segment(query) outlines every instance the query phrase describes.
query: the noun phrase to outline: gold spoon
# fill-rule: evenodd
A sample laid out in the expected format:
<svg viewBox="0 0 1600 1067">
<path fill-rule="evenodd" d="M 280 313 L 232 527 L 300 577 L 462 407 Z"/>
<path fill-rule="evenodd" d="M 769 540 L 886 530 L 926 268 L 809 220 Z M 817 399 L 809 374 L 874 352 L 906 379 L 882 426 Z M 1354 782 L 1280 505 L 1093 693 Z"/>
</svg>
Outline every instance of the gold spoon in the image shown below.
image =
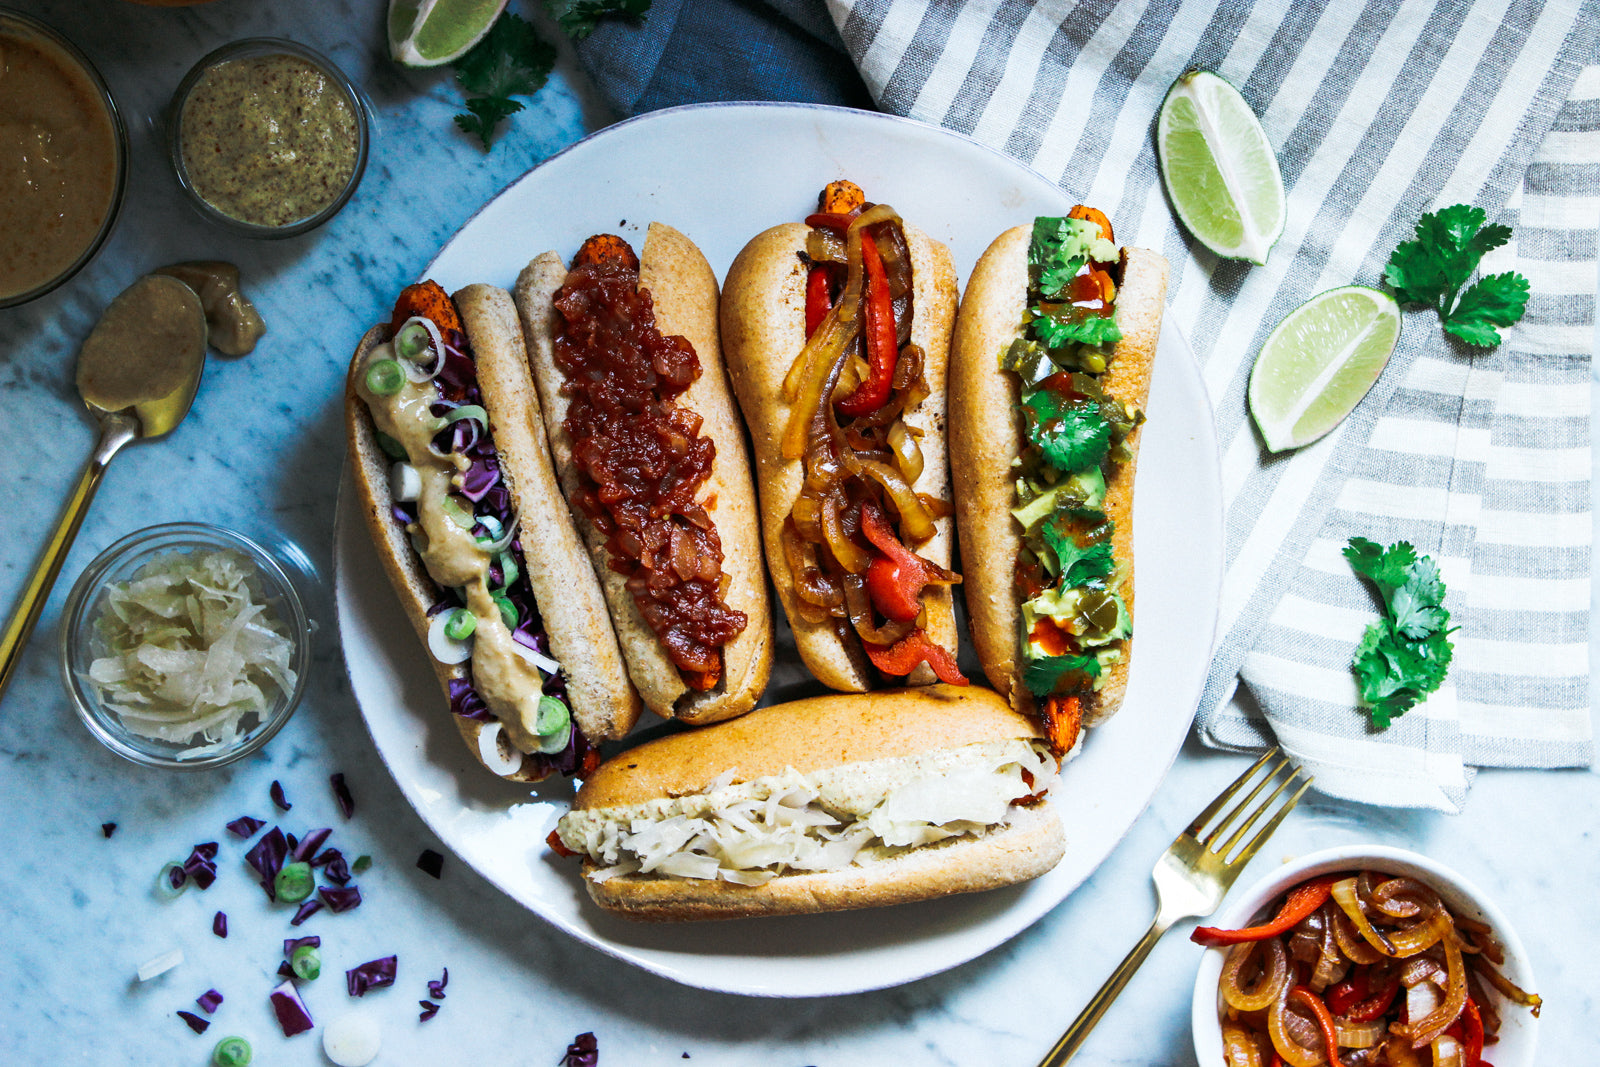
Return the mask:
<svg viewBox="0 0 1600 1067">
<path fill-rule="evenodd" d="M 135 439 L 160 437 L 172 431 L 185 417 L 195 396 L 204 366 L 207 328 L 201 301 L 189 287 L 172 277 L 146 275 L 114 299 L 79 351 L 76 377 L 80 395 L 101 426 L 98 442 L 20 597 L 0 641 L 0 698 L 5 692 L 109 462 L 122 447 Z"/>
</svg>

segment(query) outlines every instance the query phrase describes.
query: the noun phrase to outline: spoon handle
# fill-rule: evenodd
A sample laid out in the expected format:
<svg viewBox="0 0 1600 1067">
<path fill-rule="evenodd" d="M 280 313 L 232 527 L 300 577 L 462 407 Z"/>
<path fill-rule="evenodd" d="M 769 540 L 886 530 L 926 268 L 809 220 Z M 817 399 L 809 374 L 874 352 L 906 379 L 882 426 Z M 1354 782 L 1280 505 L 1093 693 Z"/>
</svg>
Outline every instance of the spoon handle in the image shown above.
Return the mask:
<svg viewBox="0 0 1600 1067">
<path fill-rule="evenodd" d="M 121 447 L 138 436 L 139 421 L 129 413 L 113 413 L 102 417 L 100 435 L 94 454 L 90 457 L 46 546 L 26 584 L 0 641 L 0 695 L 2 699 L 84 518 L 110 460 Z"/>
</svg>

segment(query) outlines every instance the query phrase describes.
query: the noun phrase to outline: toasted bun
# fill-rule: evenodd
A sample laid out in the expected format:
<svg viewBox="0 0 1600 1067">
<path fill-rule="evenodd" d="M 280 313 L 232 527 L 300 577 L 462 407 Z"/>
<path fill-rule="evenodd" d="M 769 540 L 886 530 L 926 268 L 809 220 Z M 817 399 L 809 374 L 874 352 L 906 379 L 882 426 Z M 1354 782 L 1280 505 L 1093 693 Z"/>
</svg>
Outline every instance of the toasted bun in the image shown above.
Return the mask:
<svg viewBox="0 0 1600 1067">
<path fill-rule="evenodd" d="M 1019 681 L 1018 646 L 1021 608 L 1013 577 L 1022 534 L 1009 511 L 1015 502 L 1011 465 L 1020 453 L 1019 386 L 1015 377 L 998 369 L 998 357 L 1021 333 L 1028 278 L 1027 251 L 1032 228 L 1020 225 L 1000 235 L 982 256 L 969 279 L 956 326 L 951 369 L 951 463 L 962 552 L 964 591 L 973 641 L 988 680 L 1020 711 L 1032 712 L 1033 696 Z M 1147 400 L 1164 301 L 1168 265 L 1161 255 L 1143 248 L 1126 248 L 1115 306 L 1122 333 L 1101 383 L 1106 394 L 1143 408 Z M 1140 429 L 1127 439 L 1134 458 L 1116 468 L 1107 482 L 1105 511 L 1114 524 L 1113 554 L 1125 575 L 1123 591 L 1130 613 L 1134 607 L 1132 507 Z M 1122 659 L 1105 670 L 1102 685 L 1084 703 L 1084 724 L 1100 723 L 1120 708 L 1128 679 L 1132 641 L 1122 641 Z"/>
<path fill-rule="evenodd" d="M 606 619 L 598 581 L 565 514 L 551 465 L 514 309 L 507 292 L 473 284 L 453 296 L 469 338 L 504 477 L 520 518 L 519 531 L 527 575 L 555 655 L 567 676 L 570 706 L 580 730 L 593 741 L 624 736 L 638 718 L 639 700 L 628 681 L 615 638 Z M 429 622 L 427 612 L 440 596 L 400 525 L 393 520 L 388 471 L 392 462 L 376 443 L 371 417 L 356 388 L 357 374 L 368 351 L 386 339 L 387 327 L 376 326 L 364 336 L 351 361 L 346 390 L 346 435 L 360 507 L 376 552 L 400 600 L 403 611 L 426 649 Z M 470 751 L 479 759 L 479 737 L 486 724 L 451 715 Z M 444 665 L 429 655 L 428 660 L 448 698 L 450 680 L 468 677 L 467 665 Z M 544 777 L 526 768 L 504 777 L 518 781 L 536 781 Z"/>
<path fill-rule="evenodd" d="M 735 721 L 646 743 L 603 764 L 580 790 L 574 806 L 577 810 L 634 805 L 658 798 L 698 792 L 731 768 L 733 783 L 781 773 L 788 767 L 800 772 L 892 759 L 988 741 L 1037 736 L 1033 724 L 988 689 L 936 686 L 863 695 L 831 695 L 760 709 Z M 636 874 L 584 882 L 596 904 L 627 917 L 644 920 L 692 920 L 814 912 L 886 905 L 999 887 L 1037 877 L 1052 868 L 1064 854 L 1064 833 L 1053 808 L 1048 803 L 1014 810 L 1010 823 L 984 835 L 953 839 L 836 871 L 783 874 L 755 888 L 716 881 Z"/>
<path fill-rule="evenodd" d="M 690 689 L 638 609 L 622 575 L 610 569 L 604 536 L 578 507 L 569 509 L 598 573 L 627 668 L 646 705 L 659 715 L 704 724 L 740 715 L 754 706 L 765 689 L 772 663 L 771 613 L 760 549 L 755 491 L 743 434 L 722 361 L 718 327 L 718 291 L 715 276 L 700 250 L 677 229 L 651 222 L 640 257 L 640 287 L 650 291 L 661 333 L 686 337 L 700 358 L 701 374 L 678 401 L 702 417 L 701 433 L 716 445 L 716 465 L 699 495 L 720 536 L 728 585 L 724 599 L 729 607 L 747 614 L 747 628 L 724 647 L 724 674 L 717 688 L 703 693 Z M 560 391 L 565 379 L 553 361 L 559 318 L 552 301 L 566 278 L 567 268 L 557 253 L 548 251 L 529 263 L 518 278 L 514 293 L 560 485 L 568 500 L 581 488 L 581 475 L 573 460 L 573 443 L 564 426 L 570 402 Z"/>
<path fill-rule="evenodd" d="M 782 548 L 781 533 L 804 483 L 803 461 L 783 458 L 781 445 L 792 407 L 782 396 L 782 383 L 805 343 L 805 266 L 800 258 L 809 228 L 801 223 L 786 223 L 755 236 L 737 256 L 726 277 L 722 311 L 723 341 L 733 385 L 751 434 L 761 495 L 762 527 L 772 580 L 788 617 L 801 658 L 816 677 L 830 688 L 858 692 L 870 689 L 875 675 L 857 640 L 842 641 L 828 622 L 810 623 L 799 615 L 793 578 Z M 908 428 L 920 430 L 925 469 L 913 488 L 928 496 L 949 499 L 946 450 L 946 367 L 957 296 L 955 273 L 948 249 L 908 223 L 904 226 L 913 266 L 913 341 L 923 348 L 929 397 L 903 416 Z M 950 586 L 935 586 L 926 595 L 929 638 L 954 652 L 957 639 Z M 951 563 L 953 523 L 947 518 L 938 521 L 936 536 L 916 550 L 925 558 L 947 569 Z M 933 673 L 923 664 L 906 680 L 915 686 L 933 681 Z"/>
</svg>

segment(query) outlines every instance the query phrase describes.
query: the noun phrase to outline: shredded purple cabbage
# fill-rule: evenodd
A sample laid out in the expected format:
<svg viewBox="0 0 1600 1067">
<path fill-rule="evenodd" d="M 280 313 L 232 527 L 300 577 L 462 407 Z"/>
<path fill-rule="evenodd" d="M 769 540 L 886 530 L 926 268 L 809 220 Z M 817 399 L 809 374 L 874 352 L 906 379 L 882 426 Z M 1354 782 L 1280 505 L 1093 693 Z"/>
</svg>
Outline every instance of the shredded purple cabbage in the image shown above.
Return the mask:
<svg viewBox="0 0 1600 1067">
<path fill-rule="evenodd" d="M 274 780 L 271 784 L 269 792 L 272 802 L 282 811 L 287 812 L 291 810 L 292 804 L 287 801 L 283 788 L 280 781 Z"/>
<path fill-rule="evenodd" d="M 164 871 L 169 887 L 174 893 L 183 888 L 188 879 L 187 873 L 182 865 L 174 863 L 167 866 Z"/>
<path fill-rule="evenodd" d="M 217 842 L 206 842 L 195 846 L 182 866 L 183 873 L 201 890 L 207 889 L 216 880 L 217 868 L 214 859 L 218 851 Z"/>
<path fill-rule="evenodd" d="M 268 997 L 285 1038 L 313 1029 L 314 1024 L 309 1012 L 299 995 L 294 982 L 286 980 L 272 991 Z"/>
<path fill-rule="evenodd" d="M 111 838 L 117 827 L 117 823 L 113 822 L 106 822 L 101 824 L 102 836 L 107 839 Z"/>
<path fill-rule="evenodd" d="M 246 861 L 262 876 L 261 884 L 268 896 L 269 900 L 276 900 L 274 885 L 274 879 L 282 867 L 289 852 L 289 845 L 279 826 L 274 826 L 246 854 Z"/>
<path fill-rule="evenodd" d="M 419 1000 L 419 1004 L 423 1010 L 419 1014 L 419 1021 L 426 1021 L 432 1018 L 439 1010 L 439 1005 L 427 1000 Z"/>
<path fill-rule="evenodd" d="M 436 879 L 440 878 L 444 861 L 444 857 L 439 853 L 431 849 L 424 849 L 416 862 L 417 868 Z"/>
<path fill-rule="evenodd" d="M 350 997 L 360 997 L 372 989 L 393 985 L 397 974 L 397 956 L 391 956 L 373 960 L 346 971 L 347 987 Z"/>
<path fill-rule="evenodd" d="M 342 854 L 337 849 L 331 849 L 321 857 L 325 859 L 326 864 L 323 870 L 323 877 L 339 886 L 347 886 L 353 876 L 348 864 Z M 333 855 L 327 859 L 329 853 Z"/>
<path fill-rule="evenodd" d="M 224 999 L 223 995 L 213 987 L 196 999 L 197 1005 L 208 1014 L 212 1014 Z"/>
<path fill-rule="evenodd" d="M 497 461 L 492 456 L 480 459 L 474 459 L 468 468 L 461 475 L 461 495 L 475 504 L 482 502 L 491 489 L 499 483 L 501 476 Z"/>
<path fill-rule="evenodd" d="M 315 898 L 310 898 L 300 905 L 290 922 L 290 926 L 298 926 L 324 908 L 324 902 Z"/>
<path fill-rule="evenodd" d="M 212 930 L 215 936 L 226 940 L 228 934 L 228 922 L 226 914 L 219 910 L 214 917 L 212 925 Z"/>
<path fill-rule="evenodd" d="M 305 837 L 291 847 L 291 858 L 297 862 L 309 862 L 326 841 L 331 834 L 331 828 L 320 828 L 308 832 Z"/>
<path fill-rule="evenodd" d="M 330 775 L 330 782 L 336 802 L 344 818 L 348 820 L 353 816 L 355 806 L 352 794 L 346 781 L 345 775 L 341 772 Z"/>
<path fill-rule="evenodd" d="M 597 1040 L 593 1032 L 579 1034 L 568 1047 L 559 1067 L 597 1067 L 598 1060 Z"/>
<path fill-rule="evenodd" d="M 448 969 L 446 966 L 443 970 L 442 978 L 438 980 L 429 980 L 428 985 L 431 997 L 436 1000 L 440 1000 L 444 999 L 446 995 L 444 991 L 448 983 Z"/>
<path fill-rule="evenodd" d="M 176 1014 L 185 1022 L 194 1033 L 202 1034 L 209 1028 L 210 1022 L 194 1013 L 184 1010 L 179 1010 Z"/>
<path fill-rule="evenodd" d="M 266 823 L 262 820 L 246 815 L 238 818 L 226 824 L 227 829 L 241 839 L 247 839 L 255 835 Z"/>
<path fill-rule="evenodd" d="M 465 677 L 452 677 L 448 684 L 451 711 L 462 718 L 485 723 L 494 721 L 493 716 L 481 696 Z"/>
<path fill-rule="evenodd" d="M 415 506 L 409 503 L 393 502 L 391 506 L 391 514 L 394 520 L 403 527 L 407 527 L 417 522 L 417 516 Z"/>
<path fill-rule="evenodd" d="M 294 979 L 298 977 L 294 972 L 291 965 L 288 961 L 280 962 L 277 972 L 279 976 L 288 979 Z"/>
<path fill-rule="evenodd" d="M 334 888 L 325 886 L 319 887 L 318 892 L 323 901 L 332 912 L 336 914 L 350 910 L 360 905 L 361 901 L 361 894 L 358 886 L 350 885 Z"/>
</svg>

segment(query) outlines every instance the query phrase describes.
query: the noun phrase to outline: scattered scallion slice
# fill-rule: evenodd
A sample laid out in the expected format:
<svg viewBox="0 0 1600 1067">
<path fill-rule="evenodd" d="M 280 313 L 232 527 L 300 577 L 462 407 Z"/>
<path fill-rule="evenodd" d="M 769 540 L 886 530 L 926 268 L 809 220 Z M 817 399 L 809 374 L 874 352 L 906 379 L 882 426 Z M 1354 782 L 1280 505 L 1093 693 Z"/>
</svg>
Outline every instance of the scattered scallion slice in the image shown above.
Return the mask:
<svg viewBox="0 0 1600 1067">
<path fill-rule="evenodd" d="M 170 861 L 161 868 L 154 889 L 156 896 L 163 900 L 174 900 L 188 888 L 188 877 L 179 861 Z"/>
<path fill-rule="evenodd" d="M 445 631 L 451 618 L 451 612 L 441 611 L 430 620 L 428 632 L 428 647 L 430 652 L 438 662 L 449 665 L 463 663 L 471 658 L 473 649 L 472 639 L 456 640 L 449 637 Z"/>
<path fill-rule="evenodd" d="M 139 968 L 137 973 L 139 981 L 147 981 L 162 974 L 183 962 L 184 955 L 181 949 L 173 949 L 148 961 Z"/>
<path fill-rule="evenodd" d="M 277 899 L 290 903 L 296 903 L 309 897 L 314 889 L 314 877 L 309 863 L 303 862 L 285 863 L 274 878 L 274 889 Z"/>
<path fill-rule="evenodd" d="M 502 620 L 508 630 L 515 630 L 519 620 L 519 613 L 513 602 L 507 596 L 495 596 L 495 601 L 499 609 Z"/>
<path fill-rule="evenodd" d="M 429 320 L 413 316 L 404 323 L 396 335 L 394 342 L 395 351 L 400 357 L 414 362 L 419 361 L 430 353 L 430 343 L 437 330 Z"/>
<path fill-rule="evenodd" d="M 245 1038 L 237 1036 L 228 1036 L 218 1042 L 213 1051 L 212 1060 L 214 1067 L 248 1067 L 253 1061 L 253 1048 Z"/>
<path fill-rule="evenodd" d="M 520 576 L 520 569 L 514 559 L 512 553 L 508 550 L 499 552 L 498 561 L 502 571 L 504 587 L 509 588 Z"/>
<path fill-rule="evenodd" d="M 380 359 L 374 361 L 367 367 L 365 383 L 369 391 L 378 396 L 390 396 L 399 392 L 405 386 L 406 376 L 398 360 Z"/>
<path fill-rule="evenodd" d="M 408 458 L 407 453 L 403 445 L 393 437 L 376 430 L 374 434 L 376 442 L 382 451 L 392 459 L 403 460 Z"/>
<path fill-rule="evenodd" d="M 303 945 L 296 948 L 291 955 L 289 962 L 291 968 L 298 977 L 304 980 L 314 980 L 319 977 L 321 960 L 318 948 L 310 945 Z"/>
<path fill-rule="evenodd" d="M 441 509 L 450 520 L 463 529 L 470 531 L 477 521 L 472 514 L 470 508 L 463 507 L 460 501 L 454 495 L 446 495 L 441 504 Z"/>
</svg>

